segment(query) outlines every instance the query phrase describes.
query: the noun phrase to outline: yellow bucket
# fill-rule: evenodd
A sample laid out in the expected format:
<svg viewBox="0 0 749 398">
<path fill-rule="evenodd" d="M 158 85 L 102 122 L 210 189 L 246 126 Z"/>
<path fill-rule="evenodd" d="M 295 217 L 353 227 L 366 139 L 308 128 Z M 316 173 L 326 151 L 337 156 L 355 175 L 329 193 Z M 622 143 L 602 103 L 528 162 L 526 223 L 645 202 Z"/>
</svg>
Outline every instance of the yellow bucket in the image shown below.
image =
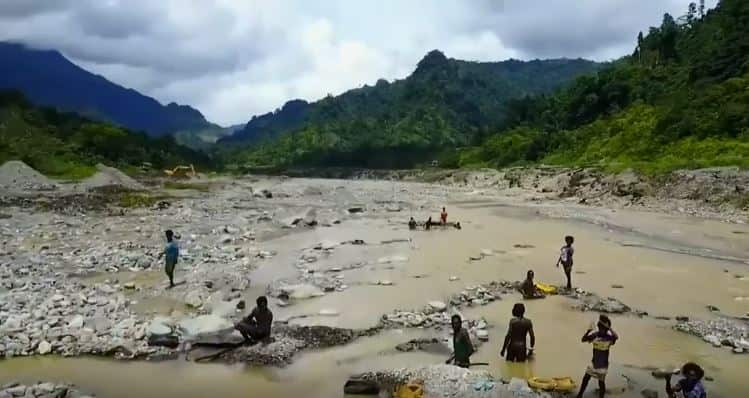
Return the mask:
<svg viewBox="0 0 749 398">
<path fill-rule="evenodd" d="M 411 382 L 400 386 L 395 390 L 394 398 L 422 398 L 424 394 L 423 383 L 416 381 Z"/>
</svg>

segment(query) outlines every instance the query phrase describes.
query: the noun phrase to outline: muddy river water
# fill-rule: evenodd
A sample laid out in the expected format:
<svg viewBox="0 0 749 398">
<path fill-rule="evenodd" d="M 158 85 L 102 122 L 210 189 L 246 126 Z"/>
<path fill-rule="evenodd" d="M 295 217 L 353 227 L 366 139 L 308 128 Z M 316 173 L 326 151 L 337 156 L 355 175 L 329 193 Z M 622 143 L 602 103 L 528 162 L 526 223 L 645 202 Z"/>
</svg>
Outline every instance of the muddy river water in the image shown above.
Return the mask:
<svg viewBox="0 0 749 398">
<path fill-rule="evenodd" d="M 707 384 L 712 397 L 749 397 L 749 357 L 703 343 L 700 339 L 672 330 L 673 321 L 657 320 L 655 316 L 711 318 L 707 305 L 718 307 L 724 315 L 742 316 L 749 311 L 749 273 L 749 266 L 740 259 L 749 259 L 749 227 L 706 220 L 629 211 L 541 205 L 513 205 L 491 200 L 462 200 L 447 203 L 451 219 L 462 221 L 463 230 L 408 231 L 404 223 L 409 215 L 405 212 L 349 220 L 329 228 L 316 228 L 265 240 L 265 247 L 279 254 L 253 272 L 248 298 L 265 292 L 264 286 L 278 278 L 294 275 L 300 250 L 321 241 L 411 239 L 407 242 L 378 245 L 343 246 L 314 266 L 321 269 L 391 256 L 407 256 L 408 262 L 343 271 L 347 290 L 308 300 L 286 308 L 271 307 L 278 319 L 318 313 L 322 309 L 334 309 L 341 314 L 336 317 L 307 316 L 293 322 L 356 328 L 374 326 L 382 314 L 398 309 L 417 309 L 432 300 L 444 300 L 466 287 L 495 280 L 521 280 L 529 268 L 534 270 L 538 281 L 562 285 L 564 275 L 553 265 L 565 235 L 575 235 L 576 244 L 574 284 L 599 295 L 615 297 L 635 309 L 647 311 L 651 317 L 613 316 L 613 327 L 621 337 L 612 350 L 611 388 L 613 396 L 640 396 L 640 390 L 647 387 L 661 390 L 661 384 L 642 370 L 649 367 L 675 367 L 687 361 L 698 361 L 715 380 Z M 381 368 L 416 366 L 444 361 L 445 355 L 421 352 L 399 353 L 392 348 L 397 344 L 432 332 L 417 330 L 390 330 L 345 346 L 300 354 L 290 366 L 282 369 L 202 364 L 181 360 L 161 362 L 126 362 L 88 358 L 35 357 L 0 361 L 0 382 L 45 380 L 71 382 L 100 397 L 331 397 L 342 396 L 342 385 L 350 374 Z M 537 335 L 536 358 L 527 364 L 509 365 L 497 356 L 514 303 L 522 300 L 518 294 L 487 305 L 462 310 L 469 318 L 485 318 L 490 325 L 490 339 L 471 360 L 490 364 L 484 367 L 497 377 L 570 376 L 578 381 L 590 360 L 591 347 L 580 342 L 581 335 L 597 315 L 574 310 L 570 299 L 558 296 L 524 303 Z M 467 260 L 487 248 L 497 253 L 477 261 Z M 372 285 L 376 280 L 391 280 L 392 286 Z M 151 271 L 155 278 L 161 278 L 160 271 Z M 636 386 L 625 391 L 628 381 Z"/>
</svg>

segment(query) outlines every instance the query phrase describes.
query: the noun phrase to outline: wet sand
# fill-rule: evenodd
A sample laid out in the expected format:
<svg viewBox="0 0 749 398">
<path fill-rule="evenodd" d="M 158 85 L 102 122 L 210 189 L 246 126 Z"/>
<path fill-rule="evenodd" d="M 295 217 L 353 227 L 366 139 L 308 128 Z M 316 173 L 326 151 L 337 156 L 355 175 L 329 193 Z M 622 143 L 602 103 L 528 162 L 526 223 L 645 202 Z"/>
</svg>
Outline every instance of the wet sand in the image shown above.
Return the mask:
<svg viewBox="0 0 749 398">
<path fill-rule="evenodd" d="M 576 236 L 574 284 L 597 294 L 614 297 L 636 309 L 647 311 L 653 317 L 613 316 L 613 326 L 622 338 L 612 350 L 611 386 L 624 387 L 623 374 L 638 384 L 632 390 L 615 395 L 638 397 L 642 388 L 663 386 L 637 367 L 675 367 L 686 361 L 698 361 L 715 381 L 706 384 L 712 397 L 741 397 L 749 391 L 749 355 L 737 355 L 671 329 L 672 322 L 653 319 L 657 316 L 704 318 L 715 317 L 706 306 L 717 306 L 723 313 L 740 316 L 749 312 L 749 301 L 735 298 L 749 296 L 749 266 L 736 261 L 717 260 L 699 254 L 749 259 L 749 227 L 706 220 L 629 211 L 534 205 L 497 206 L 505 200 L 468 201 L 453 196 L 454 205 L 448 204 L 451 220 L 460 220 L 464 230 L 408 231 L 405 222 L 411 212 L 366 214 L 329 228 L 317 228 L 264 240 L 264 249 L 279 252 L 251 274 L 252 286 L 244 295 L 249 300 L 265 291 L 265 286 L 276 279 L 295 276 L 295 264 L 302 249 L 323 241 L 365 240 L 366 246 L 340 246 L 329 258 L 321 259 L 314 265 L 318 271 L 367 261 L 369 265 L 341 273 L 349 289 L 280 309 L 271 304 L 277 319 L 316 313 L 325 308 L 340 311 L 340 317 L 307 317 L 294 322 L 356 328 L 374 326 L 381 315 L 397 309 L 418 309 L 431 300 L 444 300 L 468 286 L 496 280 L 521 280 L 529 268 L 535 270 L 537 281 L 562 285 L 563 273 L 553 266 L 565 235 Z M 299 355 L 291 366 L 283 369 L 247 369 L 243 367 L 173 361 L 157 363 L 129 362 L 84 358 L 28 358 L 0 361 L 0 382 L 46 380 L 71 382 L 83 389 L 104 397 L 290 396 L 321 397 L 342 396 L 342 385 L 349 374 L 375 369 L 439 363 L 444 357 L 423 353 L 397 353 L 392 347 L 416 336 L 434 334 L 426 331 L 390 331 L 341 347 Z M 489 342 L 483 345 L 472 361 L 490 363 L 489 369 L 496 377 L 571 376 L 578 381 L 590 359 L 591 347 L 581 343 L 579 338 L 596 315 L 571 309 L 573 301 L 562 296 L 527 302 L 527 315 L 534 323 L 538 342 L 536 359 L 525 365 L 509 365 L 497 357 L 513 304 L 522 299 L 517 294 L 483 307 L 464 310 L 470 318 L 484 317 L 491 325 Z M 140 302 L 144 311 L 170 312 L 180 305 L 157 300 Z M 407 256 L 408 262 L 388 264 L 376 263 L 383 256 Z M 132 276 L 156 283 L 162 276 L 158 270 Z M 476 262 L 467 259 L 489 248 L 497 253 Z M 380 241 L 403 238 L 411 242 L 376 245 Z M 690 249 L 694 254 L 678 254 L 662 249 Z M 393 286 L 370 285 L 371 281 L 392 280 Z M 419 219 L 425 218 L 426 210 L 413 211 Z"/>
</svg>

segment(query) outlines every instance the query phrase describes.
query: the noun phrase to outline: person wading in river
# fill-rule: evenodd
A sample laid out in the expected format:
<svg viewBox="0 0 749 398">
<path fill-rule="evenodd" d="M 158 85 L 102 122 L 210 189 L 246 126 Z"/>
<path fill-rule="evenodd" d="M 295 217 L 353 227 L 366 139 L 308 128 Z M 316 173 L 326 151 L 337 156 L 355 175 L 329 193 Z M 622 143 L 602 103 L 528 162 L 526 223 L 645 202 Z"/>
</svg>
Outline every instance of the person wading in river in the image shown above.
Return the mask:
<svg viewBox="0 0 749 398">
<path fill-rule="evenodd" d="M 561 262 L 567 279 L 567 289 L 572 289 L 571 278 L 572 269 L 573 265 L 573 259 L 574 249 L 572 245 L 574 242 L 574 237 L 570 236 L 565 236 L 565 244 L 560 251 L 560 255 L 556 264 L 558 268 Z"/>
<path fill-rule="evenodd" d="M 446 362 L 447 365 L 454 361 L 454 365 L 464 368 L 470 367 L 470 357 L 475 351 L 470 339 L 469 335 L 466 329 L 462 327 L 462 319 L 458 314 L 452 316 L 451 323 L 453 330 L 453 347 L 454 353 Z"/>
<path fill-rule="evenodd" d="M 606 389 L 605 380 L 609 365 L 609 357 L 610 347 L 615 344 L 618 339 L 618 335 L 611 329 L 611 320 L 605 315 L 600 315 L 597 325 L 597 331 L 593 331 L 592 326 L 586 332 L 581 340 L 585 343 L 592 343 L 593 347 L 593 352 L 592 363 L 587 367 L 577 398 L 582 398 L 592 376 L 598 379 L 599 389 L 599 397 L 604 398 Z"/>
<path fill-rule="evenodd" d="M 540 291 L 539 291 L 534 282 L 534 273 L 531 269 L 527 272 L 527 276 L 525 280 L 521 285 L 520 290 L 522 294 L 525 299 L 532 299 L 543 298 L 546 296 Z"/>
<path fill-rule="evenodd" d="M 703 368 L 696 364 L 691 362 L 683 365 L 681 373 L 684 378 L 678 381 L 676 386 L 671 386 L 671 375 L 666 376 L 666 393 L 669 398 L 707 398 L 707 394 L 702 381 L 704 374 Z"/>
<path fill-rule="evenodd" d="M 235 325 L 235 329 L 239 331 L 245 339 L 245 343 L 253 344 L 262 340 L 270 336 L 273 318 L 273 314 L 268 308 L 268 302 L 266 296 L 261 296 L 256 299 L 256 306 L 249 315 Z"/>
<path fill-rule="evenodd" d="M 174 234 L 172 230 L 166 230 L 165 233 L 167 244 L 164 250 L 159 257 L 165 256 L 165 271 L 169 279 L 169 288 L 173 288 L 175 286 L 174 281 L 174 272 L 176 265 L 178 261 L 179 253 L 179 248 L 177 244 L 174 240 Z"/>
<path fill-rule="evenodd" d="M 448 214 L 445 207 L 443 207 L 440 216 L 442 226 L 447 224 L 447 220 Z"/>
<path fill-rule="evenodd" d="M 535 344 L 535 336 L 531 320 L 524 318 L 525 308 L 524 304 L 520 303 L 516 303 L 513 307 L 512 312 L 514 318 L 510 320 L 507 333 L 499 356 L 505 357 L 507 361 L 518 362 L 524 362 L 528 357 L 532 355 Z M 527 349 L 526 340 L 527 335 L 530 335 L 530 349 Z"/>
<path fill-rule="evenodd" d="M 408 223 L 408 225 L 410 230 L 415 230 L 417 226 L 417 223 L 413 217 L 411 217 Z"/>
</svg>

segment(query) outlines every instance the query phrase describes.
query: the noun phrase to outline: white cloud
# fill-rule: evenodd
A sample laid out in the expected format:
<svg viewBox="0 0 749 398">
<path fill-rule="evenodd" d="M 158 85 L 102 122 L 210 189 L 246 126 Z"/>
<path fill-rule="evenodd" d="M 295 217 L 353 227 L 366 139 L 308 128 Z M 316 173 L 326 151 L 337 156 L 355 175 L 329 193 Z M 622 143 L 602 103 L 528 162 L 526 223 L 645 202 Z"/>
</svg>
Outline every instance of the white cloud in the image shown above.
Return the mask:
<svg viewBox="0 0 749 398">
<path fill-rule="evenodd" d="M 490 61 L 514 58 L 558 57 L 586 57 L 601 60 L 611 59 L 631 51 L 637 32 L 660 22 L 663 12 L 681 15 L 689 2 L 678 0 L 408 0 L 353 1 L 345 0 L 160 0 L 1 0 L 0 5 L 0 40 L 13 40 L 40 47 L 57 49 L 85 68 L 165 102 L 187 103 L 201 110 L 210 120 L 225 124 L 245 123 L 252 115 L 273 110 L 294 97 L 313 100 L 366 84 L 372 84 L 379 78 L 404 78 L 427 51 L 438 48 L 453 58 Z M 712 7 L 717 0 L 707 1 Z"/>
</svg>

